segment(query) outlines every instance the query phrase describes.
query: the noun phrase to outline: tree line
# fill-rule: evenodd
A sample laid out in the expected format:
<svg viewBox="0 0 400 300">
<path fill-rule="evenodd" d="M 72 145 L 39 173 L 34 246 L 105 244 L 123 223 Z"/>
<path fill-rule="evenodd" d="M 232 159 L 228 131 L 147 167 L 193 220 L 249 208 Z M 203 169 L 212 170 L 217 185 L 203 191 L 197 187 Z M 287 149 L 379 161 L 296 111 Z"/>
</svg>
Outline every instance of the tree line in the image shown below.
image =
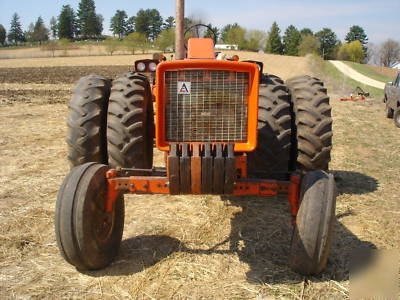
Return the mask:
<svg viewBox="0 0 400 300">
<path fill-rule="evenodd" d="M 37 20 L 29 25 L 26 31 L 23 31 L 19 17 L 16 12 L 12 17 L 8 34 L 0 23 L 0 45 L 8 44 L 15 45 L 26 43 L 42 43 L 52 39 L 68 40 L 72 41 L 81 40 L 102 40 L 106 39 L 105 43 L 111 55 L 117 48 L 122 46 L 134 53 L 138 49 L 144 50 L 150 47 L 157 47 L 164 51 L 174 49 L 174 37 L 175 19 L 171 16 L 164 19 L 157 9 L 140 9 L 134 16 L 128 16 L 125 10 L 117 10 L 110 21 L 110 27 L 113 37 L 107 37 L 102 35 L 104 18 L 96 12 L 95 0 L 81 0 L 76 11 L 69 5 L 63 5 L 59 15 L 51 18 L 47 28 L 40 15 Z M 324 28 L 314 33 L 310 28 L 299 29 L 292 25 L 288 26 L 282 35 L 278 24 L 274 22 L 268 32 L 260 30 L 248 30 L 236 23 L 227 25 L 220 29 L 210 24 L 204 35 L 211 38 L 215 33 L 218 42 L 230 45 L 237 45 L 241 50 L 258 51 L 275 54 L 298 56 L 303 56 L 307 54 L 315 54 L 327 59 L 333 59 L 348 60 L 358 62 L 368 62 L 373 55 L 378 56 L 373 62 L 388 66 L 400 58 L 400 46 L 398 42 L 389 40 L 382 45 L 380 49 L 368 47 L 368 38 L 363 28 L 355 25 L 350 28 L 343 43 L 338 39 L 336 33 L 329 28 Z M 194 24 L 203 23 L 201 19 L 192 18 L 185 18 L 185 26 L 189 27 Z"/>
</svg>

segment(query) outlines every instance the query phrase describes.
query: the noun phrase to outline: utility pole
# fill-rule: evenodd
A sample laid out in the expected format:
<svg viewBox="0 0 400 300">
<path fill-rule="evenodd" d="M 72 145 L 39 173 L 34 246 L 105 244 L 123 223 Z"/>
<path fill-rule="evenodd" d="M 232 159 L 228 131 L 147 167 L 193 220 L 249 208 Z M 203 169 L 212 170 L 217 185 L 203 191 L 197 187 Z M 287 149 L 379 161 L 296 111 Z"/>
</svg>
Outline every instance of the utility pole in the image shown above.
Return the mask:
<svg viewBox="0 0 400 300">
<path fill-rule="evenodd" d="M 185 58 L 184 37 L 184 0 L 176 0 L 176 20 L 175 18 L 176 26 L 175 48 L 176 54 L 175 52 L 175 57 L 177 60 L 181 60 Z"/>
</svg>

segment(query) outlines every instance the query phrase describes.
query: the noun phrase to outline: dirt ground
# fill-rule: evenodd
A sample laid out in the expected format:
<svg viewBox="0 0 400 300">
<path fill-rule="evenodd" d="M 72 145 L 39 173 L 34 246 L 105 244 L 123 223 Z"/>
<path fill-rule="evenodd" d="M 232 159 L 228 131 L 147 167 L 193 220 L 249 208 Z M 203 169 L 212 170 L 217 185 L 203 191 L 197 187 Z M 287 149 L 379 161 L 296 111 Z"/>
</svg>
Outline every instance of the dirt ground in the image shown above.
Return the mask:
<svg viewBox="0 0 400 300">
<path fill-rule="evenodd" d="M 98 72 L 113 75 L 122 71 L 119 67 L 77 68 L 56 67 L 39 69 L 0 69 L 0 299 L 53 298 L 122 299 L 265 299 L 276 298 L 305 299 L 324 299 L 349 298 L 349 268 L 350 258 L 365 249 L 396 249 L 400 243 L 399 232 L 399 196 L 400 146 L 399 131 L 390 120 L 385 118 L 384 105 L 380 99 L 371 99 L 364 102 L 340 102 L 331 89 L 334 124 L 334 146 L 331 169 L 336 178 L 339 190 L 336 215 L 335 240 L 326 271 L 315 277 L 303 277 L 291 271 L 287 264 L 291 230 L 288 205 L 286 199 L 276 198 L 197 196 L 126 196 L 126 217 L 124 235 L 121 250 L 115 262 L 103 271 L 80 273 L 61 258 L 56 245 L 53 222 L 56 196 L 60 184 L 69 168 L 66 159 L 66 106 L 72 82 L 85 72 Z M 162 155 L 159 151 L 156 156 L 156 164 L 161 165 Z M 291 70 L 282 70 L 281 74 L 288 74 Z"/>
<path fill-rule="evenodd" d="M 56 50 L 53 52 L 39 47 L 23 48 L 12 48 L 14 49 L 2 48 L 0 50 L 0 59 L 9 59 L 34 58 L 43 58 L 62 57 L 68 56 L 69 57 L 96 56 L 108 55 L 110 51 L 107 51 L 106 47 L 100 44 L 83 45 L 78 43 L 73 43 L 67 50 L 61 49 Z M 125 50 L 123 46 L 118 49 L 112 55 L 124 55 L 129 54 L 132 52 Z M 150 53 L 154 51 L 148 49 L 147 52 Z M 142 51 L 137 51 L 135 52 L 139 53 Z"/>
</svg>

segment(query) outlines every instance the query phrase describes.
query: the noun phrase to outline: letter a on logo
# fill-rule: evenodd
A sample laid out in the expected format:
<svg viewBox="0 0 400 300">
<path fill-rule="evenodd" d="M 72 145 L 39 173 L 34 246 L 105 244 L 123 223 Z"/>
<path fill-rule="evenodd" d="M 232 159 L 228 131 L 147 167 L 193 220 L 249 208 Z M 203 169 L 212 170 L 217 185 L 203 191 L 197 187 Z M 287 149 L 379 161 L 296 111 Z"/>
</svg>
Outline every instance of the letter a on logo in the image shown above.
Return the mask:
<svg viewBox="0 0 400 300">
<path fill-rule="evenodd" d="M 191 93 L 191 82 L 182 82 L 178 81 L 177 88 L 178 95 L 179 94 L 186 95 L 190 95 Z"/>
</svg>

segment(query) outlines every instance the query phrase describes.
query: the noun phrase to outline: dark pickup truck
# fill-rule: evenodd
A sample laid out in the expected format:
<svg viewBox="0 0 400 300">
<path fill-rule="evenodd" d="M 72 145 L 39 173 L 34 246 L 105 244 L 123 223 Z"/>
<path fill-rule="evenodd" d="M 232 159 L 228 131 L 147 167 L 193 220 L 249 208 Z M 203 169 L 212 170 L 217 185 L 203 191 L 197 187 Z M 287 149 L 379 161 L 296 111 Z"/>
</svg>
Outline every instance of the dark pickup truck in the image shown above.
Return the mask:
<svg viewBox="0 0 400 300">
<path fill-rule="evenodd" d="M 384 101 L 386 104 L 386 116 L 389 118 L 393 118 L 394 120 L 395 125 L 400 128 L 400 73 L 398 73 L 398 74 L 395 81 L 393 82 L 389 82 L 385 85 L 384 94 Z"/>
</svg>

